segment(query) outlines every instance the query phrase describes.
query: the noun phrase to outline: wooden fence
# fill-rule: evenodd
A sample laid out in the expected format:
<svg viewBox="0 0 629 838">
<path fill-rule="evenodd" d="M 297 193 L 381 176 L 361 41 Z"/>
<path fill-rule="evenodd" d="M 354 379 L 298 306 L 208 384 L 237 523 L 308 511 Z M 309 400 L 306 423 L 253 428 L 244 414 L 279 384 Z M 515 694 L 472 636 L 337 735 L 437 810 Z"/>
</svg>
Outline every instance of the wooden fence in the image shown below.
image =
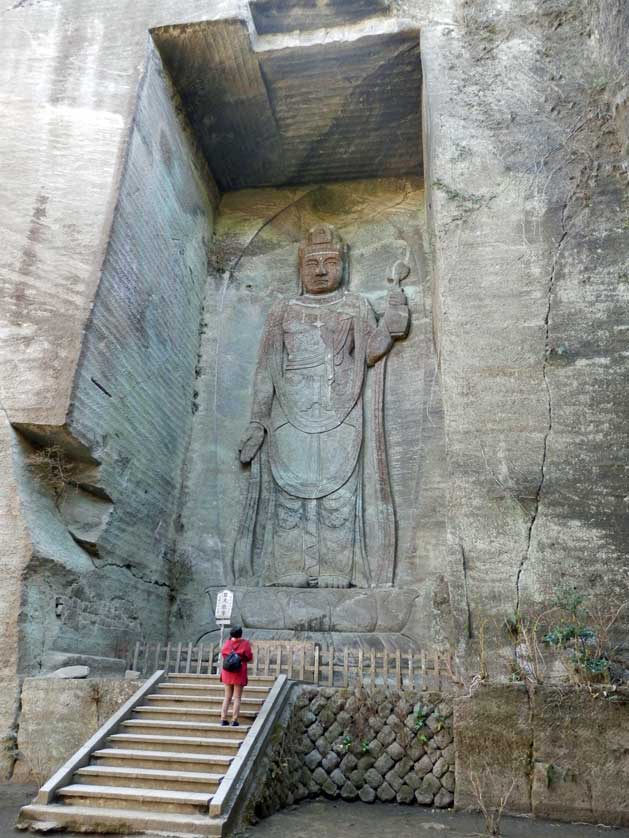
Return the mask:
<svg viewBox="0 0 629 838">
<path fill-rule="evenodd" d="M 254 660 L 249 667 L 249 675 L 277 676 L 283 673 L 290 679 L 316 684 L 334 686 L 364 685 L 372 687 L 386 685 L 404 688 L 440 690 L 460 683 L 452 657 L 446 654 L 395 650 L 391 651 L 347 647 L 341 648 L 300 641 L 253 641 Z M 137 643 L 128 658 L 128 667 L 144 676 L 158 669 L 165 669 L 173 673 L 206 674 L 215 675 L 220 671 L 221 661 L 219 644 L 149 644 Z"/>
</svg>

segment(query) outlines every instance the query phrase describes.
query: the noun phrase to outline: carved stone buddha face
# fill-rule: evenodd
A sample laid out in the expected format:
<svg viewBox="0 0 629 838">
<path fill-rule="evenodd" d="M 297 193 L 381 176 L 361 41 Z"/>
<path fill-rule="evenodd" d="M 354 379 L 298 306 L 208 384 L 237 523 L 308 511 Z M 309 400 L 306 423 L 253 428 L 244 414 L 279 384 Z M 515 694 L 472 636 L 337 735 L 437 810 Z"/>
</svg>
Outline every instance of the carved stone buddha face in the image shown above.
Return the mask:
<svg viewBox="0 0 629 838">
<path fill-rule="evenodd" d="M 312 294 L 322 294 L 331 292 L 337 289 L 340 285 L 343 273 L 343 262 L 341 253 L 337 250 L 317 253 L 308 253 L 304 255 L 300 267 L 300 277 L 305 293 Z"/>
<path fill-rule="evenodd" d="M 305 293 L 314 295 L 330 293 L 336 290 L 342 282 L 344 263 L 344 252 L 342 244 L 333 227 L 326 225 L 320 225 L 309 232 L 300 247 L 299 256 L 299 267 L 301 284 Z"/>
</svg>

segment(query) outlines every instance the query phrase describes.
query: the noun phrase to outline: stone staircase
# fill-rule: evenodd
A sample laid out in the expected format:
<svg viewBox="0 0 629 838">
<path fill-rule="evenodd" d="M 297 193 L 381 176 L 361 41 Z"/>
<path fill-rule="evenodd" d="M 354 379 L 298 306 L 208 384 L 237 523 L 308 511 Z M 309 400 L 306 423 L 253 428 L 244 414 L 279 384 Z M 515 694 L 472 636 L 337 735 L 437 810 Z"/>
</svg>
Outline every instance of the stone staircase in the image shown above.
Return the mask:
<svg viewBox="0 0 629 838">
<path fill-rule="evenodd" d="M 220 726 L 220 717 L 223 689 L 217 676 L 157 673 L 42 789 L 33 803 L 23 808 L 20 814 L 20 822 L 37 821 L 55 822 L 69 830 L 100 832 L 135 832 L 190 835 L 222 835 L 243 783 L 243 776 L 250 770 L 271 722 L 274 710 L 278 710 L 278 697 L 286 686 L 284 677 L 252 677 L 242 700 L 239 727 Z"/>
</svg>

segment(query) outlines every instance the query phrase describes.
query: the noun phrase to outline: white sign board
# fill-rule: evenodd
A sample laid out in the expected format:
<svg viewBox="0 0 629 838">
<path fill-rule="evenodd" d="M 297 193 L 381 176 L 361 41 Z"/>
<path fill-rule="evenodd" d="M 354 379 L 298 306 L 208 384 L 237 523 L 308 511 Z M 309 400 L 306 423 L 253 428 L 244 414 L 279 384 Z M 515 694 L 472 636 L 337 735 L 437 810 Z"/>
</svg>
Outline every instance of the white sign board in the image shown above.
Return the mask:
<svg viewBox="0 0 629 838">
<path fill-rule="evenodd" d="M 228 590 L 224 590 L 217 595 L 215 611 L 215 617 L 216 621 L 229 621 L 232 613 L 234 594 Z"/>
</svg>

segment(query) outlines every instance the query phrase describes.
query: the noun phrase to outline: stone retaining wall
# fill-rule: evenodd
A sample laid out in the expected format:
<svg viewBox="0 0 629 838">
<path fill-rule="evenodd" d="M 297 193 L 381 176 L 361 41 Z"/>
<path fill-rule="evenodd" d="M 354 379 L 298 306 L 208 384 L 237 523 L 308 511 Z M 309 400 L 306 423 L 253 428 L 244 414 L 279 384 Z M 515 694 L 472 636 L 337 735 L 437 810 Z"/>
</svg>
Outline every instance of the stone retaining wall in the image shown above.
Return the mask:
<svg viewBox="0 0 629 838">
<path fill-rule="evenodd" d="M 452 701 L 439 693 L 383 689 L 372 690 L 307 687 L 302 689 L 279 726 L 269 755 L 265 781 L 250 803 L 252 816 L 268 816 L 277 809 L 308 797 L 323 796 L 351 800 L 391 802 L 448 808 L 454 803 L 454 749 L 452 727 Z"/>
<path fill-rule="evenodd" d="M 33 677 L 24 679 L 20 697 L 20 711 L 16 724 L 10 756 L 13 771 L 9 776 L 13 782 L 42 784 L 76 751 L 139 689 L 144 681 L 107 678 L 59 679 L 48 677 Z"/>
</svg>

